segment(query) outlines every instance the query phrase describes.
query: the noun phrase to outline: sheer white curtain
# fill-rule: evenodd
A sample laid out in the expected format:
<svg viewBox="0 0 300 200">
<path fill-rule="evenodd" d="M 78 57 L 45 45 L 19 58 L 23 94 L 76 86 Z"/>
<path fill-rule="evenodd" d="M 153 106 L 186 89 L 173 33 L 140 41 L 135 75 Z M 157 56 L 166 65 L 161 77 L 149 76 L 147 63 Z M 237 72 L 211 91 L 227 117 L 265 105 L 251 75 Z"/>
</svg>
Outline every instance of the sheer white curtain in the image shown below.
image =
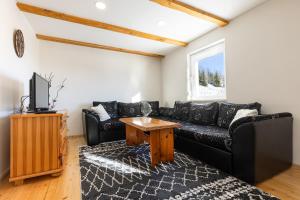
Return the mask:
<svg viewBox="0 0 300 200">
<path fill-rule="evenodd" d="M 215 55 L 221 53 L 223 53 L 225 49 L 225 40 L 221 40 L 219 41 L 214 43 L 198 50 L 188 55 L 188 100 L 209 100 L 207 99 L 202 99 L 200 95 L 199 88 L 199 72 L 198 65 L 201 60 Z"/>
</svg>

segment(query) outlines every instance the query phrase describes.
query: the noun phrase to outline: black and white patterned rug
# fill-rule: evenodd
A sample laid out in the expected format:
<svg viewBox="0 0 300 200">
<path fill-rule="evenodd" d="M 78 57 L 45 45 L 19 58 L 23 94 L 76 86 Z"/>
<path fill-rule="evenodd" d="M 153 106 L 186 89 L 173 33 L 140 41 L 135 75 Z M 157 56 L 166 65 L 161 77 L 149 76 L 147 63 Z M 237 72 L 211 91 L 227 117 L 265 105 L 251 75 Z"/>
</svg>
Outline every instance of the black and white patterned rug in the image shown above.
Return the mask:
<svg viewBox="0 0 300 200">
<path fill-rule="evenodd" d="M 206 200 L 211 199 L 217 200 L 232 199 L 249 199 L 253 200 L 264 199 L 276 199 L 278 198 L 265 193 L 257 188 L 224 173 L 219 170 L 189 156 L 180 152 L 175 152 L 175 159 L 173 163 L 165 164 L 161 164 L 154 168 L 150 166 L 149 145 L 145 144 L 134 147 L 127 146 L 124 141 L 118 141 L 98 145 L 93 147 L 86 146 L 80 147 L 79 157 L 81 177 L 81 192 L 83 200 L 106 199 L 152 199 L 202 199 Z"/>
</svg>

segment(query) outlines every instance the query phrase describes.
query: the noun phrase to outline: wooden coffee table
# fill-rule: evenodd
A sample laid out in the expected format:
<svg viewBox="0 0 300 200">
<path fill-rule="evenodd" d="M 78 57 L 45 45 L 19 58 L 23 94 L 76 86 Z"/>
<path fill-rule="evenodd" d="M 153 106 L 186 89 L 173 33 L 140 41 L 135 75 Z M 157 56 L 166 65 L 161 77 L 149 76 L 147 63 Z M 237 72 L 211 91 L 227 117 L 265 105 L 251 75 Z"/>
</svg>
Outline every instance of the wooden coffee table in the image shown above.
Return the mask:
<svg viewBox="0 0 300 200">
<path fill-rule="evenodd" d="M 138 145 L 144 143 L 146 140 L 150 145 L 151 164 L 154 168 L 158 163 L 163 162 L 172 162 L 174 159 L 174 134 L 173 129 L 176 127 L 180 127 L 180 124 L 172 122 L 146 117 L 136 117 L 132 118 L 123 118 L 119 120 L 126 124 L 126 141 L 127 145 Z"/>
</svg>

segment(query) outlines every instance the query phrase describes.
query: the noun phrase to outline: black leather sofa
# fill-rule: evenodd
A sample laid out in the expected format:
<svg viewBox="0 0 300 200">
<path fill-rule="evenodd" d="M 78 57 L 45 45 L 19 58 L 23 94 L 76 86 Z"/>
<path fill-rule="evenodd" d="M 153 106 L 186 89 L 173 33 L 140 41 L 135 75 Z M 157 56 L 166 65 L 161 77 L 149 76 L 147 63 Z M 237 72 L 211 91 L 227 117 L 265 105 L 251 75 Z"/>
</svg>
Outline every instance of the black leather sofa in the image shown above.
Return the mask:
<svg viewBox="0 0 300 200">
<path fill-rule="evenodd" d="M 174 108 L 163 107 L 159 108 L 159 102 L 149 102 L 153 110 L 150 116 L 156 118 L 177 122 L 183 125 L 179 128 L 174 130 L 175 136 L 175 148 L 196 157 L 209 164 L 214 166 L 247 182 L 253 184 L 260 182 L 273 176 L 290 167 L 292 163 L 292 147 L 293 119 L 291 113 L 282 113 L 263 115 L 260 113 L 261 107 L 260 103 L 246 104 L 216 103 L 204 104 L 197 104 L 189 102 L 175 102 Z M 117 119 L 123 117 L 130 117 L 141 116 L 141 103 L 119 103 L 114 101 L 112 102 L 93 102 L 94 107 L 101 103 L 111 117 L 111 119 L 103 122 L 100 121 L 98 115 L 92 111 L 87 109 L 83 109 L 83 119 L 84 131 L 88 145 L 95 145 L 104 142 L 125 139 L 125 125 Z M 244 117 L 230 124 L 236 113 L 240 109 L 257 109 L 260 115 L 253 117 Z"/>
</svg>

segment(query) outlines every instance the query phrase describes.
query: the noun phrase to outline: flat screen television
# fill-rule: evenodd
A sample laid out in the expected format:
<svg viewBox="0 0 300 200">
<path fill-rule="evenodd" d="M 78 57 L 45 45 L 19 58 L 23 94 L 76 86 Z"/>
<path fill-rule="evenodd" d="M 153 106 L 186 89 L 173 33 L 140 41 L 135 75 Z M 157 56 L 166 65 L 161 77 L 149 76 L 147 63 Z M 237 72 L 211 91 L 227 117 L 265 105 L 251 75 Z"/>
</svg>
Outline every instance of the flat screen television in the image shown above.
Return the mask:
<svg viewBox="0 0 300 200">
<path fill-rule="evenodd" d="M 30 81 L 30 102 L 29 106 L 30 112 L 38 113 L 47 112 L 49 111 L 49 82 L 44 78 L 36 73 L 34 73 L 31 80 Z"/>
</svg>

